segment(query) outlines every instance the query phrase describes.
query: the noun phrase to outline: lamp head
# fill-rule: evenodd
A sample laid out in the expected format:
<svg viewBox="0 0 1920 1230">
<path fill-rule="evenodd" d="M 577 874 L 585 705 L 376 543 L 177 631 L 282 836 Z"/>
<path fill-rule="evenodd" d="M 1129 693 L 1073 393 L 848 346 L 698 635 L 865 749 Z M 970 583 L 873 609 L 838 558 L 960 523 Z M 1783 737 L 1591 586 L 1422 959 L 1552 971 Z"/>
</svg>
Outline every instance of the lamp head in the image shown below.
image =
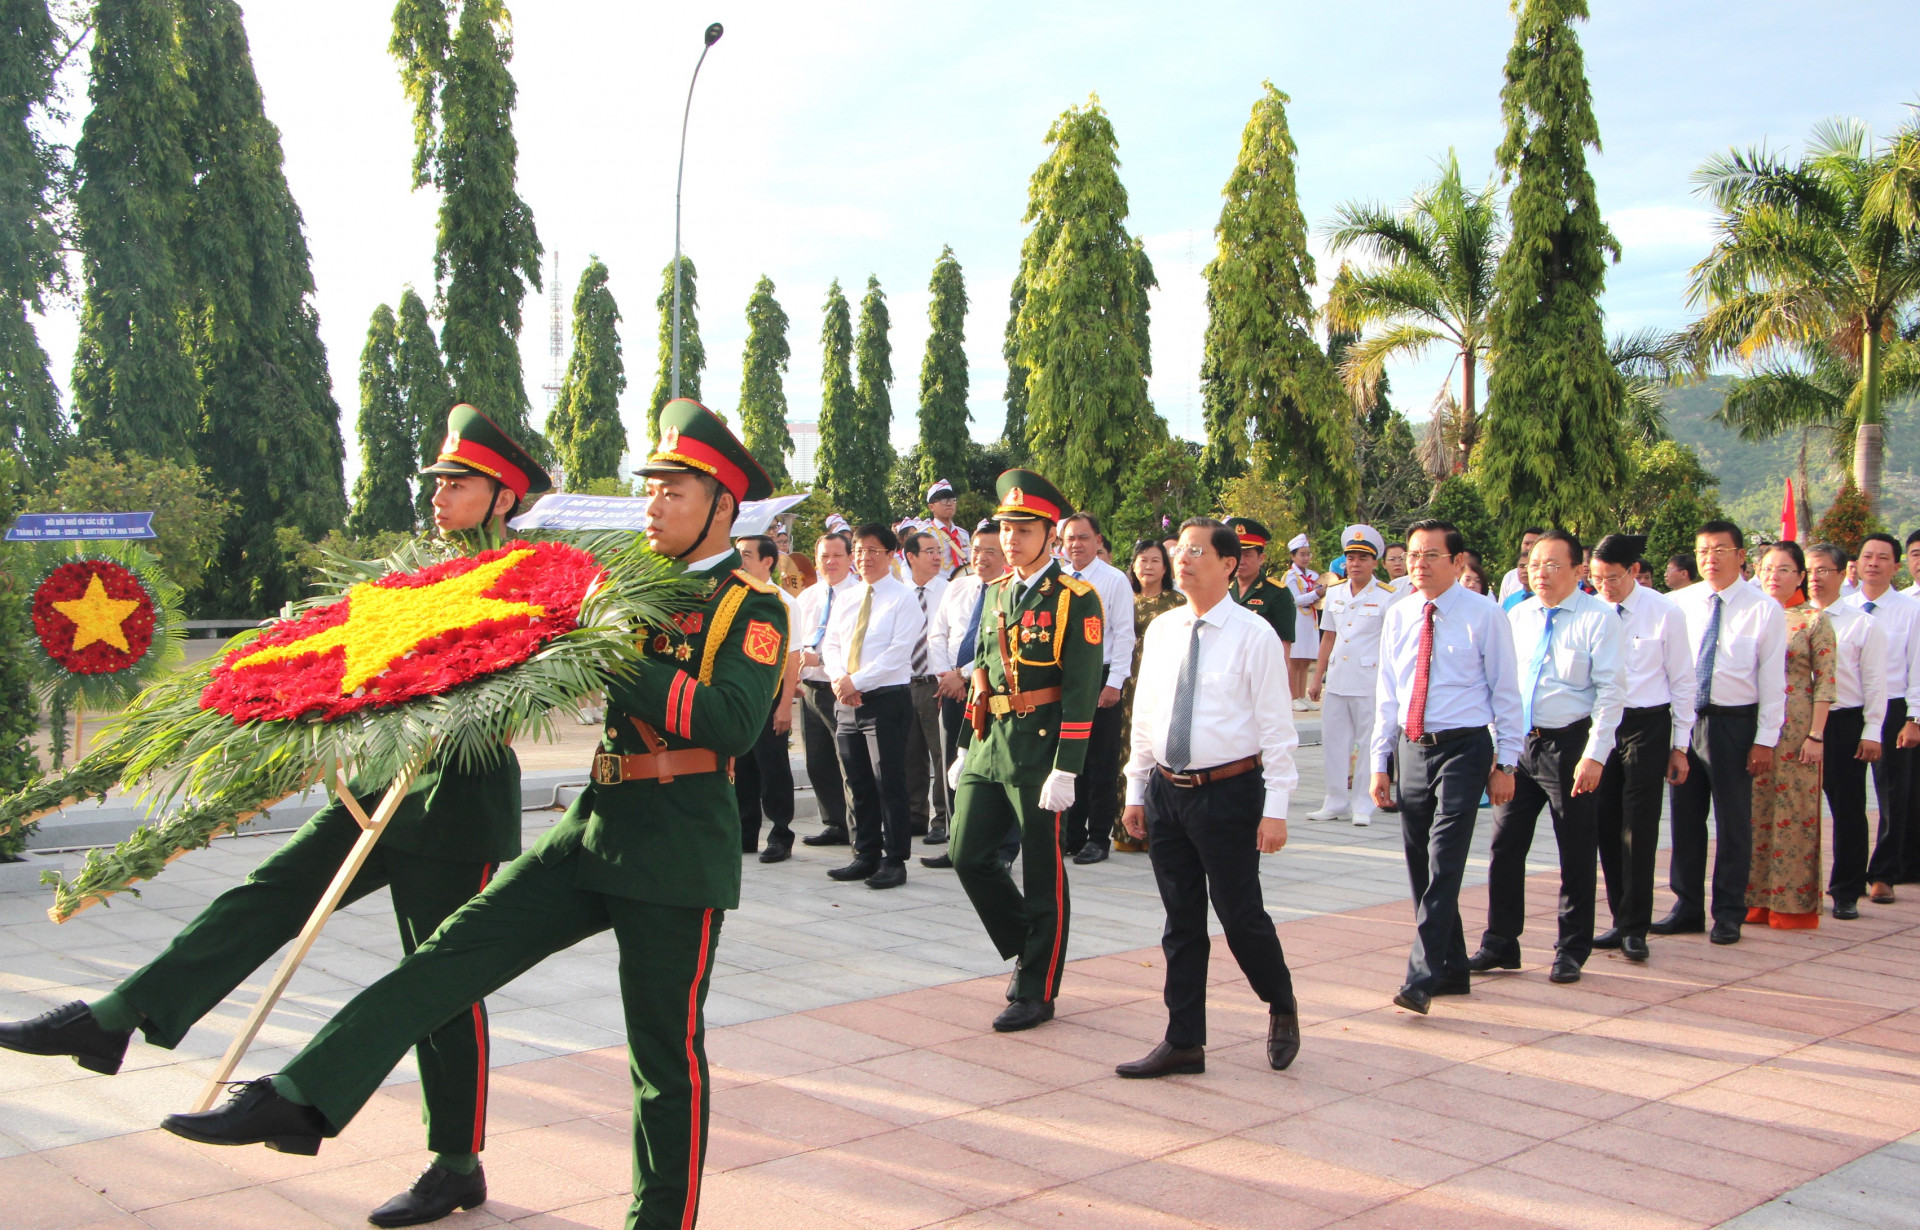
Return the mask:
<svg viewBox="0 0 1920 1230">
<path fill-rule="evenodd" d="M 722 36 L 724 32 L 722 23 L 716 22 L 708 26 L 703 37 L 705 46 L 710 47 L 716 43 Z"/>
</svg>

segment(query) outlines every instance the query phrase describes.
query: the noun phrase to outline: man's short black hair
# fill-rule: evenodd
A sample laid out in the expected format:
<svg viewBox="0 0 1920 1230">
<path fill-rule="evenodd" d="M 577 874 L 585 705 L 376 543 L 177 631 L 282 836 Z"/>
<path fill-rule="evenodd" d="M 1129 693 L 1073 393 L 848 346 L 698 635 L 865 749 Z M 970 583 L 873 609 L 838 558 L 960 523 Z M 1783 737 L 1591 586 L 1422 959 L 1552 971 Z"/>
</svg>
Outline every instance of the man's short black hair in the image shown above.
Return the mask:
<svg viewBox="0 0 1920 1230">
<path fill-rule="evenodd" d="M 846 554 L 851 555 L 852 541 L 848 533 L 844 531 L 831 531 L 821 535 L 816 542 L 816 553 L 820 545 L 828 541 L 837 541 L 841 543 Z"/>
<path fill-rule="evenodd" d="M 975 535 L 997 534 L 1000 529 L 1000 522 L 993 518 L 986 518 L 976 527 Z"/>
<path fill-rule="evenodd" d="M 855 541 L 871 538 L 879 542 L 889 554 L 900 549 L 899 541 L 892 529 L 883 523 L 868 523 L 858 526 L 854 532 Z"/>
<path fill-rule="evenodd" d="M 1445 549 L 1450 557 L 1458 556 L 1467 550 L 1466 541 L 1456 526 L 1449 522 L 1437 519 L 1424 519 L 1413 523 L 1408 528 L 1409 537 L 1418 532 L 1442 532 L 1445 536 Z M 1404 543 L 1389 544 L 1389 549 L 1396 545 L 1404 547 Z"/>
<path fill-rule="evenodd" d="M 1920 527 L 1908 533 L 1906 540 L 1907 547 L 1911 548 L 1916 542 L 1920 542 Z"/>
<path fill-rule="evenodd" d="M 1697 561 L 1693 553 L 1688 550 L 1674 553 L 1668 560 L 1669 566 L 1680 568 L 1689 578 L 1690 583 L 1698 582 L 1701 578 L 1698 570 Z"/>
<path fill-rule="evenodd" d="M 1521 532 L 1522 540 L 1528 535 L 1542 536 L 1547 533 L 1546 527 L 1536 526 L 1526 526 Z"/>
<path fill-rule="evenodd" d="M 918 555 L 924 550 L 932 549 L 934 545 L 934 536 L 929 532 L 922 530 L 908 533 L 901 541 L 901 547 L 907 554 Z M 921 544 L 925 539 L 925 545 Z"/>
<path fill-rule="evenodd" d="M 1060 524 L 1063 533 L 1066 525 L 1076 521 L 1085 523 L 1094 534 L 1104 542 L 1104 534 L 1095 514 L 1083 510 L 1074 512 L 1063 518 Z"/>
<path fill-rule="evenodd" d="M 1624 568 L 1630 568 L 1643 562 L 1641 558 L 1645 541 L 1644 536 L 1615 533 L 1604 536 L 1593 548 L 1591 559 Z"/>
<path fill-rule="evenodd" d="M 1210 544 L 1220 556 L 1238 562 L 1243 554 L 1238 534 L 1224 523 L 1216 519 L 1204 517 L 1192 517 L 1182 522 L 1179 528 L 1182 532 L 1189 528 L 1203 528 L 1209 531 Z"/>
<path fill-rule="evenodd" d="M 1703 523 L 1696 533 L 1696 537 L 1717 534 L 1729 534 L 1733 546 L 1741 550 L 1745 549 L 1744 533 L 1736 523 L 1723 519 L 1712 519 Z M 1893 546 L 1896 557 L 1900 554 L 1900 547 L 1888 536 L 1884 536 Z"/>
<path fill-rule="evenodd" d="M 1569 563 L 1576 565 L 1585 562 L 1582 545 L 1570 531 L 1558 527 L 1541 532 L 1535 544 L 1536 549 L 1542 542 L 1559 542 L 1565 544 L 1569 552 Z"/>
<path fill-rule="evenodd" d="M 1902 546 L 1890 533 L 1875 531 L 1863 536 L 1861 544 L 1863 550 L 1866 543 L 1876 541 L 1885 543 L 1890 549 L 1897 564 L 1902 555 Z"/>
<path fill-rule="evenodd" d="M 769 535 L 743 535 L 735 544 L 747 544 L 751 546 L 757 559 L 777 563 L 779 556 L 778 546 Z"/>
</svg>

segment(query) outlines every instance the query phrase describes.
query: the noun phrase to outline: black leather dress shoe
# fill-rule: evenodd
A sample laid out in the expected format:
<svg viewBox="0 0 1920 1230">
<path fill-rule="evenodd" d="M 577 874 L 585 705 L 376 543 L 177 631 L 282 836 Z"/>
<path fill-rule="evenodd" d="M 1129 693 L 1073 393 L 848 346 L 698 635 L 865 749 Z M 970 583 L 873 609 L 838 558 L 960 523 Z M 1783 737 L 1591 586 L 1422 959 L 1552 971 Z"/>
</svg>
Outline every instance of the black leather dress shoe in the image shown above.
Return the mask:
<svg viewBox="0 0 1920 1230">
<path fill-rule="evenodd" d="M 992 1026 L 996 1032 L 1015 1032 L 1033 1028 L 1054 1019 L 1054 1007 L 1053 1002 L 1022 998 L 1013 1000 L 993 1021 Z"/>
<path fill-rule="evenodd" d="M 1300 1049 L 1300 1029 L 1297 1011 L 1292 1013 L 1270 1013 L 1267 1040 L 1267 1055 L 1271 1069 L 1284 1071 L 1293 1061 Z"/>
<path fill-rule="evenodd" d="M 1072 861 L 1080 866 L 1108 860 L 1110 852 L 1107 847 L 1094 841 L 1090 841 L 1073 855 Z"/>
<path fill-rule="evenodd" d="M 1468 969 L 1475 974 L 1497 970 L 1517 970 L 1521 968 L 1521 960 L 1517 951 L 1510 954 L 1495 952 L 1483 946 L 1468 959 Z"/>
<path fill-rule="evenodd" d="M 477 1167 L 471 1174 L 460 1175 L 433 1164 L 424 1171 L 409 1190 L 393 1198 L 368 1215 L 371 1225 L 382 1227 L 400 1227 L 424 1224 L 441 1219 L 456 1211 L 478 1207 L 487 1200 L 487 1188 L 483 1168 Z"/>
<path fill-rule="evenodd" d="M 907 878 L 904 866 L 901 862 L 892 860 L 884 860 L 877 871 L 865 879 L 866 885 L 872 889 L 885 889 L 905 885 Z"/>
<path fill-rule="evenodd" d="M 1649 924 L 1648 933 L 1656 935 L 1671 935 L 1704 932 L 1706 928 L 1704 920 L 1697 917 L 1691 918 L 1680 916 L 1677 911 Z"/>
<path fill-rule="evenodd" d="M 1401 987 L 1393 998 L 1393 1004 L 1421 1015 L 1427 1015 L 1430 1009 L 1431 996 L 1428 992 L 1411 986 Z"/>
<path fill-rule="evenodd" d="M 93 1017 L 88 1005 L 82 1001 L 74 1001 L 29 1020 L 0 1023 L 0 1047 L 26 1054 L 49 1056 L 72 1056 L 80 1066 L 92 1072 L 111 1075 L 119 1070 L 132 1032 L 104 1030 Z"/>
<path fill-rule="evenodd" d="M 935 856 L 922 856 L 919 860 L 924 867 L 939 869 L 951 869 L 953 864 L 950 854 L 944 852 Z"/>
<path fill-rule="evenodd" d="M 839 826 L 827 826 L 820 833 L 800 839 L 804 845 L 818 847 L 850 844 L 847 829 Z"/>
<path fill-rule="evenodd" d="M 1621 948 L 1625 937 L 1622 931 L 1616 925 L 1595 936 L 1592 942 L 1592 947 L 1596 950 L 1612 950 Z"/>
<path fill-rule="evenodd" d="M 1650 948 L 1645 938 L 1640 936 L 1624 936 L 1620 948 L 1622 955 L 1628 960 L 1638 962 L 1646 962 L 1650 956 Z"/>
<path fill-rule="evenodd" d="M 1468 972 L 1463 973 L 1443 979 L 1434 985 L 1429 993 L 1430 999 L 1442 996 L 1459 996 L 1471 994 L 1471 978 Z"/>
<path fill-rule="evenodd" d="M 933 826 L 922 842 L 923 845 L 935 845 L 946 844 L 949 840 L 949 829 L 944 826 Z"/>
<path fill-rule="evenodd" d="M 1709 939 L 1712 944 L 1719 945 L 1731 945 L 1739 942 L 1741 937 L 1741 927 L 1739 923 L 1715 921 L 1709 933 Z"/>
<path fill-rule="evenodd" d="M 235 1092 L 224 1105 L 207 1112 L 169 1115 L 162 1122 L 163 1129 L 190 1140 L 213 1145 L 265 1144 L 269 1149 L 291 1154 L 316 1155 L 322 1138 L 336 1134 L 317 1109 L 287 1100 L 274 1089 L 270 1076 L 248 1082 L 231 1084 Z"/>
<path fill-rule="evenodd" d="M 829 870 L 826 875 L 837 881 L 865 880 L 874 875 L 880 870 L 880 865 L 876 860 L 857 860 L 845 866 Z"/>
<path fill-rule="evenodd" d="M 759 853 L 759 861 L 764 864 L 777 863 L 791 858 L 791 845 L 782 845 L 770 844 Z"/>
<path fill-rule="evenodd" d="M 1549 981 L 1558 984 L 1566 984 L 1579 981 L 1582 973 L 1582 963 L 1568 954 L 1558 954 L 1555 959 L 1549 973 Z"/>
<path fill-rule="evenodd" d="M 1832 908 L 1832 917 L 1837 920 L 1857 920 L 1860 916 L 1857 904 L 1852 902 L 1845 903 L 1835 902 Z"/>
<path fill-rule="evenodd" d="M 1177 1074 L 1200 1074 L 1205 1072 L 1204 1047 L 1178 1048 L 1163 1040 L 1147 1055 L 1141 1059 L 1120 1064 L 1115 1067 L 1116 1075 L 1131 1079 L 1145 1079 Z"/>
</svg>

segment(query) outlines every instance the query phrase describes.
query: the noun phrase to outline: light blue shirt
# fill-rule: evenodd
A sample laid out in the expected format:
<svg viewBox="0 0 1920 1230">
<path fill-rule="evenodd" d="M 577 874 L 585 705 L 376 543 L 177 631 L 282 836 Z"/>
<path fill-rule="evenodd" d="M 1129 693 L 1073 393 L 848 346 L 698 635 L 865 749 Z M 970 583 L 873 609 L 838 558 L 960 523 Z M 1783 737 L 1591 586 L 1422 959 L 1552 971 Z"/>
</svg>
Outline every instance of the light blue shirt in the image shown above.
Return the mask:
<svg viewBox="0 0 1920 1230">
<path fill-rule="evenodd" d="M 1536 728 L 1557 729 L 1590 717 L 1593 721 L 1582 756 L 1604 764 L 1612 751 L 1625 699 L 1624 623 L 1613 606 L 1576 588 L 1558 605 L 1533 697 L 1532 722 Z M 1520 687 L 1524 693 L 1528 665 L 1534 658 L 1546 629 L 1548 609 L 1537 592 L 1509 611 Z"/>
<path fill-rule="evenodd" d="M 1512 631 L 1507 616 L 1494 600 L 1454 584 L 1432 601 L 1436 609 L 1424 726 L 1430 732 L 1469 727 L 1493 727 L 1497 764 L 1516 764 L 1524 736 Z M 1404 727 L 1414 686 L 1419 645 L 1428 600 L 1415 589 L 1386 612 L 1382 633 L 1380 666 L 1376 687 L 1376 717 L 1372 748 L 1373 770 L 1384 773 Z"/>
</svg>

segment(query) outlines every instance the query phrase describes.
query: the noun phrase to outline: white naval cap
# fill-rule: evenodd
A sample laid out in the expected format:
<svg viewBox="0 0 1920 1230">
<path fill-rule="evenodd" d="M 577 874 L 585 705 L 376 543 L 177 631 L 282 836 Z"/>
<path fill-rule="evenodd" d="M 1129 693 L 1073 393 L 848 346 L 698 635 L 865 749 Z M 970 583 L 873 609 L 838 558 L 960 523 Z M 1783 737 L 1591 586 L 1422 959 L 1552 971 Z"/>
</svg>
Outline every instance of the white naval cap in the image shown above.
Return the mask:
<svg viewBox="0 0 1920 1230">
<path fill-rule="evenodd" d="M 1385 545 L 1383 537 L 1374 527 L 1364 524 L 1356 524 L 1347 526 L 1342 535 L 1343 550 L 1369 550 L 1376 559 L 1384 554 Z"/>
<path fill-rule="evenodd" d="M 1307 534 L 1303 532 L 1295 535 L 1287 542 L 1287 549 L 1289 553 L 1310 546 L 1310 541 Z"/>
</svg>

